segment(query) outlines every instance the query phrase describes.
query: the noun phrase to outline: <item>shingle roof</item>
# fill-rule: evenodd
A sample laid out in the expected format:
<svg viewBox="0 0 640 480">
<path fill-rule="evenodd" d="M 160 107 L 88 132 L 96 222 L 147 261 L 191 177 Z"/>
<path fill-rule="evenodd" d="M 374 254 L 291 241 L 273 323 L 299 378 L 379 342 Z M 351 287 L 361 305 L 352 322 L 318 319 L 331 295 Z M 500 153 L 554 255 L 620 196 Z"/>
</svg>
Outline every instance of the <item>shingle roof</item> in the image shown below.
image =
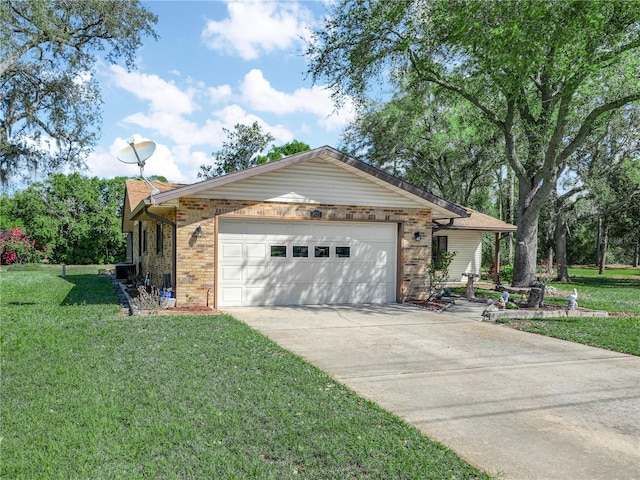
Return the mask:
<svg viewBox="0 0 640 480">
<path fill-rule="evenodd" d="M 125 187 L 128 202 L 132 210 L 144 199 L 150 196 L 152 191 L 150 186 L 145 182 L 141 180 L 136 180 L 131 179 L 126 180 Z M 178 188 L 183 186 L 183 184 L 171 183 L 167 183 L 156 181 L 149 182 L 161 192 L 164 192 Z"/>
<path fill-rule="evenodd" d="M 470 216 L 465 218 L 455 218 L 452 226 L 446 228 L 457 230 L 472 230 L 490 232 L 516 232 L 517 228 L 516 226 L 493 217 L 482 213 L 467 207 L 462 207 L 470 213 Z"/>
<path fill-rule="evenodd" d="M 152 192 L 151 188 L 145 181 L 129 179 L 125 183 L 125 199 L 123 211 L 122 226 L 122 232 L 132 231 L 133 226 L 133 222 L 128 219 L 129 215 L 142 201 L 150 196 Z M 181 184 L 152 181 L 151 184 L 161 192 L 164 192 L 184 186 Z"/>
</svg>

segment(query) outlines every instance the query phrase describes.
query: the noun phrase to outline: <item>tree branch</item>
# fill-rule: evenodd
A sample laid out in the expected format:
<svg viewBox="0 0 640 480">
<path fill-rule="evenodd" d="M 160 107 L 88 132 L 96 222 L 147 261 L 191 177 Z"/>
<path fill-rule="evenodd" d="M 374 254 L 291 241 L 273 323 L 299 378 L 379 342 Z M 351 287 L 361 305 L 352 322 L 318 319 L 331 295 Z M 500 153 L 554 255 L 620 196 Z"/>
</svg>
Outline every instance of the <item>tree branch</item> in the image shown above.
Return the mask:
<svg viewBox="0 0 640 480">
<path fill-rule="evenodd" d="M 425 80 L 436 84 L 463 97 L 479 109 L 489 121 L 504 129 L 504 122 L 501 121 L 496 114 L 480 101 L 478 98 L 462 88 L 447 82 L 439 78 L 435 72 L 429 70 L 425 70 L 420 67 L 418 58 L 411 48 L 408 49 L 410 62 L 415 71 Z"/>
<path fill-rule="evenodd" d="M 590 131 L 598 117 L 607 112 L 614 110 L 634 101 L 640 100 L 640 92 L 634 92 L 633 94 L 627 95 L 616 100 L 604 104 L 594 109 L 587 115 L 574 139 L 566 146 L 558 156 L 558 160 L 562 162 L 566 160 L 569 156 L 573 154 L 578 147 L 583 144 Z"/>
</svg>

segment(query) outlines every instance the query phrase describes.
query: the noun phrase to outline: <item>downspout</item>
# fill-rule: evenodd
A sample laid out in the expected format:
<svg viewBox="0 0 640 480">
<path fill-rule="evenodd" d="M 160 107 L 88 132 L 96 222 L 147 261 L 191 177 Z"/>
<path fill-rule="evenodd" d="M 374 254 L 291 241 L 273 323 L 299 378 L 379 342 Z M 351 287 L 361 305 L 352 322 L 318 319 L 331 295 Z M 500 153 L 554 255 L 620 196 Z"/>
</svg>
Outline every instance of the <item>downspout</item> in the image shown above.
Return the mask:
<svg viewBox="0 0 640 480">
<path fill-rule="evenodd" d="M 440 223 L 436 220 L 432 218 L 432 233 L 434 233 L 438 231 L 443 229 L 447 229 L 453 226 L 454 224 L 454 218 L 448 218 L 448 223 L 444 224 Z"/>
<path fill-rule="evenodd" d="M 151 218 L 162 223 L 169 224 L 172 228 L 172 273 L 171 271 L 172 279 L 172 286 L 175 293 L 176 287 L 176 271 L 177 247 L 176 243 L 177 239 L 177 232 L 176 223 L 154 214 L 148 211 L 148 207 L 146 204 L 144 207 L 144 213 Z"/>
</svg>

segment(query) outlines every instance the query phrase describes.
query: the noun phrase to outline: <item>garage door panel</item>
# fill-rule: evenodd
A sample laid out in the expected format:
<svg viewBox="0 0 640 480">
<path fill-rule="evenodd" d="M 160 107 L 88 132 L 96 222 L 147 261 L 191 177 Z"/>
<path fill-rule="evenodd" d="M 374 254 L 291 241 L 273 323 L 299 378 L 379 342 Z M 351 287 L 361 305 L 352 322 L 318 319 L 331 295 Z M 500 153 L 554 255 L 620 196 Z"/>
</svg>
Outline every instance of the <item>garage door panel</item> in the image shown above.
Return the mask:
<svg viewBox="0 0 640 480">
<path fill-rule="evenodd" d="M 237 283 L 237 282 L 241 283 L 243 279 L 243 269 L 241 265 L 225 265 L 220 269 L 221 273 L 221 280 L 225 282 L 232 282 Z"/>
<path fill-rule="evenodd" d="M 259 238 L 264 237 L 266 232 L 266 222 L 223 222 L 224 225 L 234 223 L 241 223 L 244 227 L 242 230 L 244 234 L 257 236 Z"/>
<path fill-rule="evenodd" d="M 253 258 L 259 258 L 264 259 L 267 255 L 267 246 L 263 243 L 248 243 L 245 245 L 246 249 L 246 257 L 250 259 Z"/>
<path fill-rule="evenodd" d="M 242 297 L 243 291 L 243 287 L 223 287 L 219 289 L 220 295 L 220 303 L 229 306 L 239 306 L 243 304 Z"/>
<path fill-rule="evenodd" d="M 226 243 L 222 245 L 222 255 L 223 259 L 235 258 L 239 259 L 242 258 L 242 251 L 243 247 L 242 243 Z"/>
<path fill-rule="evenodd" d="M 341 303 L 382 303 L 395 301 L 396 255 L 396 225 L 335 222 L 292 222 L 224 219 L 220 224 L 219 230 L 220 264 L 219 306 L 256 305 L 330 304 Z M 329 257 L 315 257 L 315 247 L 328 247 Z M 349 247 L 348 257 L 337 257 L 336 247 Z M 283 248 L 272 250 L 272 246 L 286 247 L 286 256 L 270 256 L 274 254 L 283 255 Z M 299 256 L 293 257 L 294 246 L 300 247 L 295 250 Z M 308 257 L 300 256 L 306 249 Z"/>
<path fill-rule="evenodd" d="M 243 305 L 258 305 L 265 304 L 265 291 L 262 286 L 256 287 L 252 287 L 248 286 L 244 288 L 244 292 Z"/>
<path fill-rule="evenodd" d="M 248 225 L 243 222 L 225 222 L 221 225 L 219 225 L 219 233 L 223 233 L 231 237 L 235 235 L 240 236 L 244 234 Z"/>
</svg>

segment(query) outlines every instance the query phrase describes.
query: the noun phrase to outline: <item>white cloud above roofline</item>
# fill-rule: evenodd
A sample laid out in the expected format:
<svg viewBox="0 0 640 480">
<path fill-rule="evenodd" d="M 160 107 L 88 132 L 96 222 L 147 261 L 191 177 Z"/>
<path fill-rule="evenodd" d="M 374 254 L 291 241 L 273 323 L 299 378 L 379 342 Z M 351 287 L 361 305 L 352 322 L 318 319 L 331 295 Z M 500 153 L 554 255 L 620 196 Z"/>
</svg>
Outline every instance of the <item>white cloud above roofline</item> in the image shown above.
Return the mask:
<svg viewBox="0 0 640 480">
<path fill-rule="evenodd" d="M 313 22 L 313 14 L 300 3 L 292 2 L 258 1 L 227 2 L 228 17 L 219 21 L 208 19 L 204 27 L 201 36 L 203 41 L 208 48 L 229 55 L 236 55 L 246 60 L 253 60 L 264 54 L 284 51 L 292 53 L 301 47 L 303 40 L 309 38 L 310 33 L 309 27 Z"/>
</svg>

